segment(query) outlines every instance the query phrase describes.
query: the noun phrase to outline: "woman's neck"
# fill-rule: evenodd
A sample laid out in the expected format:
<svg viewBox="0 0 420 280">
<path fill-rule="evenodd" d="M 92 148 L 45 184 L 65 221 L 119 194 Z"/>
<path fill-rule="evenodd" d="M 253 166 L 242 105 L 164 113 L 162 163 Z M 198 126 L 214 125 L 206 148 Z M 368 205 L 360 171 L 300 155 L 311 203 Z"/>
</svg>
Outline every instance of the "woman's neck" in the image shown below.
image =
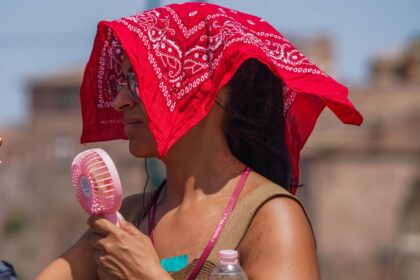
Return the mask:
<svg viewBox="0 0 420 280">
<path fill-rule="evenodd" d="M 215 194 L 225 187 L 234 184 L 246 166 L 232 155 L 223 134 L 214 131 L 198 129 L 198 132 L 192 131 L 190 137 L 184 137 L 176 144 L 171 149 L 164 161 L 166 167 L 167 183 L 167 191 L 165 197 L 165 204 L 169 207 L 183 206 L 187 207 L 209 197 L 210 195 Z"/>
</svg>

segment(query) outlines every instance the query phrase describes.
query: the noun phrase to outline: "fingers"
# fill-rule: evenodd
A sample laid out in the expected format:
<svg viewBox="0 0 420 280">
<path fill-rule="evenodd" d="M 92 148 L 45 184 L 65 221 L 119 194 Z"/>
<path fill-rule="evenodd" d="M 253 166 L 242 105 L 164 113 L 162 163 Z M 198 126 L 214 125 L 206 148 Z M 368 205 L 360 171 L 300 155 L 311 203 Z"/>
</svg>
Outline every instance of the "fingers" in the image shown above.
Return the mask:
<svg viewBox="0 0 420 280">
<path fill-rule="evenodd" d="M 104 218 L 99 216 L 92 215 L 88 218 L 87 222 L 90 228 L 97 233 L 102 234 L 100 235 L 106 236 L 110 234 L 111 233 L 116 233 L 119 229 L 118 227 L 110 222 Z"/>
<path fill-rule="evenodd" d="M 91 246 L 98 250 L 104 250 L 104 243 L 103 245 L 104 236 L 98 234 L 94 232 L 91 232 L 88 237 L 88 241 Z"/>
<path fill-rule="evenodd" d="M 101 262 L 101 257 L 105 256 L 104 255 L 103 252 L 99 250 L 95 250 L 94 259 L 97 264 L 100 264 Z"/>
<path fill-rule="evenodd" d="M 132 235 L 139 234 L 140 232 L 133 224 L 129 222 L 124 220 L 125 221 L 120 221 L 120 228 L 124 230 L 128 233 Z"/>
<path fill-rule="evenodd" d="M 115 248 L 112 243 L 111 244 L 107 238 L 107 237 L 102 236 L 94 232 L 91 232 L 88 237 L 88 241 L 90 245 L 94 248 L 95 248 L 94 259 L 97 264 L 102 265 L 105 261 L 107 257 L 108 254 L 112 254 L 113 251 L 114 253 Z"/>
<path fill-rule="evenodd" d="M 105 263 L 106 259 L 106 255 L 103 251 L 99 250 L 95 250 L 94 259 L 95 262 L 100 266 L 101 266 Z"/>
<path fill-rule="evenodd" d="M 146 240 L 146 239 L 150 241 L 150 240 L 149 236 L 148 236 L 139 230 L 136 226 L 131 223 L 127 221 L 122 221 L 124 222 L 120 222 L 120 229 L 121 229 L 130 235 L 140 240 Z"/>
</svg>

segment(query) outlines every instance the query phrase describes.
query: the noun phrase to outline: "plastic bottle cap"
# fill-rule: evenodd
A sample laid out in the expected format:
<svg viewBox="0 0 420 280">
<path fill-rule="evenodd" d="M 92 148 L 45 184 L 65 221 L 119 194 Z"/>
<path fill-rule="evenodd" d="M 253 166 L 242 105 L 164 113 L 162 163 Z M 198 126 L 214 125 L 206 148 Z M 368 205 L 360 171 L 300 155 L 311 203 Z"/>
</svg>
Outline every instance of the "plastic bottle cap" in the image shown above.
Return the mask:
<svg viewBox="0 0 420 280">
<path fill-rule="evenodd" d="M 220 263 L 223 264 L 237 264 L 238 262 L 238 252 L 235 250 L 220 250 L 218 253 Z"/>
</svg>

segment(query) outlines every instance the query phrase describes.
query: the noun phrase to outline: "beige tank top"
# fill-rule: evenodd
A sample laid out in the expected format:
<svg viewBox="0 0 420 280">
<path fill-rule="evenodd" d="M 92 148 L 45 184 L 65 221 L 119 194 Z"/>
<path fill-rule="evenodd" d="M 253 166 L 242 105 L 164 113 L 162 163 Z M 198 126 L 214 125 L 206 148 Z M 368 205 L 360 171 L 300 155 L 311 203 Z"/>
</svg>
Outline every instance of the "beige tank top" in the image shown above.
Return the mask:
<svg viewBox="0 0 420 280">
<path fill-rule="evenodd" d="M 258 187 L 237 203 L 230 216 L 222 232 L 211 253 L 202 267 L 196 278 L 198 280 L 208 279 L 218 260 L 217 254 L 220 249 L 237 249 L 258 209 L 265 203 L 271 199 L 277 197 L 287 197 L 297 201 L 304 211 L 303 206 L 299 200 L 277 184 L 272 183 Z M 194 259 L 188 266 L 178 271 L 170 274 L 176 280 L 183 280 L 187 278 L 197 259 Z M 135 211 L 127 211 L 127 213 L 123 213 L 126 219 L 135 224 L 136 221 L 141 217 L 145 216 L 142 205 Z M 147 204 L 151 201 L 152 193 L 148 193 L 145 200 Z M 139 205 L 138 201 L 135 206 Z"/>
</svg>

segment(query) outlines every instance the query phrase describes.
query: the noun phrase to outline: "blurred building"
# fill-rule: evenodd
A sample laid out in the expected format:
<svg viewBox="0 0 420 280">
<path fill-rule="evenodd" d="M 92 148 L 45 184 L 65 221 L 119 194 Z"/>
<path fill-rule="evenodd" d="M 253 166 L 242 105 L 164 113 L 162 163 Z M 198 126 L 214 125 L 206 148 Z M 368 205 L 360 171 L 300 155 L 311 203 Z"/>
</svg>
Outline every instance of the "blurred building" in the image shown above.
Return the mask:
<svg viewBox="0 0 420 280">
<path fill-rule="evenodd" d="M 397 55 L 376 57 L 372 62 L 371 75 L 372 79 L 370 84 L 363 87 L 350 87 L 350 98 L 365 117 L 362 127 L 343 126 L 328 110 L 324 112 L 305 148 L 304 159 L 302 164 L 304 188 L 300 194 L 307 204 L 317 237 L 323 276 L 324 280 L 335 279 L 419 279 L 420 275 L 420 85 L 420 55 L 419 40 L 415 40 L 407 47 L 401 48 Z"/>
<path fill-rule="evenodd" d="M 340 74 L 337 70 L 335 66 L 335 59 L 334 48 L 332 40 L 330 36 L 327 34 L 318 33 L 320 34 L 315 34 L 310 37 L 300 38 L 296 38 L 295 46 L 306 56 L 311 59 L 312 62 L 331 76 L 336 79 L 340 79 Z"/>
<path fill-rule="evenodd" d="M 113 141 L 109 143 L 98 143 L 82 146 L 79 141 L 82 125 L 79 101 L 79 90 L 82 79 L 82 69 L 75 69 L 36 78 L 28 83 L 29 105 L 30 115 L 26 124 L 10 131 L 2 131 L 3 144 L 0 155 L 2 162 L 0 166 L 0 176 L 5 192 L 0 195 L 0 259 L 6 259 L 15 265 L 22 279 L 32 279 L 41 268 L 76 241 L 78 237 L 87 227 L 86 222 L 87 216 L 76 201 L 71 183 L 70 168 L 74 156 L 79 152 L 88 148 L 97 147 L 103 148 L 110 154 L 118 168 L 126 196 L 143 190 L 146 179 L 144 171 L 144 161 L 130 156 L 127 143 L 123 141 Z M 162 174 L 155 171 L 152 178 L 154 185 Z M 149 168 L 153 168 L 156 162 L 149 162 Z"/>
<path fill-rule="evenodd" d="M 413 41 L 411 45 L 391 56 L 380 56 L 372 62 L 371 83 L 363 87 L 350 88 L 350 98 L 366 118 L 361 128 L 342 125 L 329 111 L 325 111 L 305 149 L 302 162 L 302 182 L 306 185 L 298 193 L 306 205 L 316 233 L 323 279 L 394 279 L 411 280 L 420 274 L 420 85 L 420 41 Z M 13 263 L 24 278 L 30 279 L 47 263 L 75 241 L 84 229 L 87 216 L 83 213 L 74 197 L 69 172 L 72 159 L 80 151 L 89 147 L 80 146 L 81 119 L 78 94 L 82 76 L 82 69 L 76 69 L 35 78 L 28 85 L 30 116 L 26 124 L 13 130 L 2 131 L 3 145 L 0 150 L 0 177 L 5 188 L 0 198 L 0 257 Z M 103 147 L 108 151 L 118 167 L 126 195 L 142 190 L 145 179 L 143 162 L 128 155 L 127 145 L 123 140 L 110 143 L 90 145 L 90 147 Z M 297 44 L 310 59 L 336 78 L 340 74 L 335 70 L 332 42 L 326 35 L 303 40 Z M 156 184 L 161 174 L 151 183 Z"/>
<path fill-rule="evenodd" d="M 415 39 L 409 47 L 400 46 L 400 47 L 378 53 L 372 64 L 372 78 L 375 84 L 385 86 L 389 85 L 410 83 L 420 84 L 420 39 Z"/>
</svg>

